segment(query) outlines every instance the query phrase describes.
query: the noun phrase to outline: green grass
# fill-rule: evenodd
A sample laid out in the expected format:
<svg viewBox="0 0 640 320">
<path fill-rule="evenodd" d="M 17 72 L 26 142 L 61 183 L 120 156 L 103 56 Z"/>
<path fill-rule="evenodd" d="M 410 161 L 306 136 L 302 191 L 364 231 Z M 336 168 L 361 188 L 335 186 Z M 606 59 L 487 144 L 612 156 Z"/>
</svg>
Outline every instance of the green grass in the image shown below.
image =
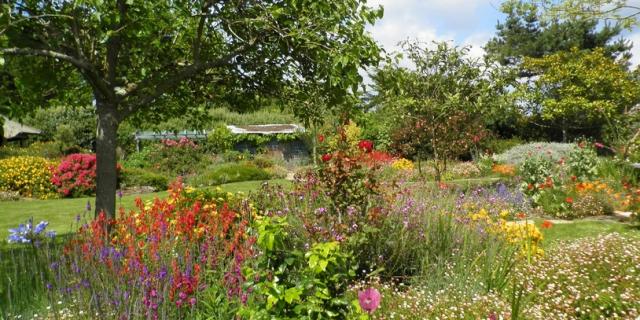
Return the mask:
<svg viewBox="0 0 640 320">
<path fill-rule="evenodd" d="M 542 229 L 541 226 L 543 220 L 536 220 L 536 225 L 540 228 L 543 233 L 545 246 L 553 246 L 560 241 L 567 240 L 571 240 L 613 233 L 619 233 L 624 235 L 640 237 L 640 228 L 629 224 L 611 220 L 596 220 L 586 219 L 584 220 L 576 220 L 570 223 L 557 223 L 548 229 Z"/>
<path fill-rule="evenodd" d="M 47 230 L 54 230 L 59 234 L 67 233 L 71 230 L 72 224 L 76 215 L 85 213 L 86 203 L 90 202 L 92 208 L 95 208 L 95 199 L 91 197 L 84 198 L 43 200 L 25 200 L 4 202 L 0 202 L 0 241 L 6 239 L 9 233 L 7 229 L 16 227 L 31 217 L 33 217 L 35 223 L 44 220 L 49 221 L 50 224 Z M 139 197 L 143 200 L 150 200 L 157 197 L 162 198 L 167 196 L 167 191 L 162 192 L 124 196 L 121 201 L 117 199 L 117 207 L 121 205 L 127 210 L 135 208 L 135 199 Z M 243 181 L 245 182 L 230 183 L 219 186 L 225 191 L 234 193 L 239 192 L 243 192 L 247 193 L 258 189 L 263 181 Z M 268 182 L 288 185 L 290 182 L 286 180 L 271 180 Z"/>
</svg>

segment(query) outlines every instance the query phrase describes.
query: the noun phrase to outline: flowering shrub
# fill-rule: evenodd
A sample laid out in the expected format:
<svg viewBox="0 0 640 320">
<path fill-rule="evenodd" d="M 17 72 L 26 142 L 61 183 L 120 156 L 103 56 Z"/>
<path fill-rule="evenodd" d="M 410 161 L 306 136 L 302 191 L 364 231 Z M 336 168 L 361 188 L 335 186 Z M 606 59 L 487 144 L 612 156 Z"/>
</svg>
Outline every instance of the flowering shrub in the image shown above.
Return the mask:
<svg viewBox="0 0 640 320">
<path fill-rule="evenodd" d="M 569 172 L 580 181 L 587 181 L 595 178 L 598 174 L 598 160 L 596 152 L 592 148 L 585 146 L 581 146 L 581 147 L 574 149 L 569 155 L 568 163 L 569 167 Z"/>
<path fill-rule="evenodd" d="M 502 176 L 513 177 L 516 173 L 516 168 L 514 165 L 502 164 L 494 164 L 491 168 L 491 172 L 498 174 Z"/>
<path fill-rule="evenodd" d="M 480 175 L 480 169 L 475 163 L 471 162 L 460 162 L 452 165 L 447 173 L 451 175 L 450 179 L 465 178 L 469 178 L 474 177 Z"/>
<path fill-rule="evenodd" d="M 66 197 L 72 196 L 74 197 L 91 194 L 95 192 L 96 184 L 96 154 L 71 154 L 63 159 L 59 165 L 53 170 L 53 174 L 51 178 L 51 183 L 56 186 L 59 193 Z"/>
<path fill-rule="evenodd" d="M 552 162 L 546 159 L 537 157 L 532 157 L 523 162 L 519 169 L 519 175 L 522 177 L 521 190 L 531 197 L 536 203 L 544 189 L 550 189 L 555 187 L 554 175 Z"/>
<path fill-rule="evenodd" d="M 570 153 L 577 148 L 576 144 L 570 143 L 550 143 L 539 142 L 535 143 L 530 143 L 516 146 L 503 153 L 499 154 L 493 156 L 494 161 L 519 166 L 526 160 L 532 158 L 543 158 L 552 162 L 556 162 L 568 158 Z"/>
<path fill-rule="evenodd" d="M 53 190 L 53 187 L 50 181 L 52 176 L 50 168 L 54 163 L 42 157 L 26 156 L 18 156 L 0 160 L 0 190 L 5 191 L 15 191 L 26 197 L 32 197 L 45 198 L 50 197 Z"/>
<path fill-rule="evenodd" d="M 400 159 L 393 160 L 392 164 L 391 162 L 391 167 L 397 170 L 410 171 L 414 169 L 414 164 L 412 161 L 405 158 L 398 158 Z"/>
<path fill-rule="evenodd" d="M 206 194 L 183 188 L 181 182 L 172 184 L 168 199 L 144 203 L 138 199 L 135 210 L 128 213 L 121 209 L 118 219 L 110 221 L 102 214 L 95 220 L 82 226 L 77 235 L 68 242 L 58 260 L 52 262 L 53 279 L 51 296 L 56 302 L 59 298 L 92 314 L 97 313 L 100 318 L 128 319 L 141 317 L 155 319 L 160 317 L 173 319 L 189 317 L 203 291 L 213 286 L 226 287 L 225 304 L 231 304 L 243 295 L 241 286 L 244 279 L 239 267 L 252 253 L 253 238 L 246 233 L 253 210 L 235 201 L 229 202 L 224 194 Z M 205 270 L 218 270 L 217 278 L 211 273 L 205 282 Z"/>
</svg>

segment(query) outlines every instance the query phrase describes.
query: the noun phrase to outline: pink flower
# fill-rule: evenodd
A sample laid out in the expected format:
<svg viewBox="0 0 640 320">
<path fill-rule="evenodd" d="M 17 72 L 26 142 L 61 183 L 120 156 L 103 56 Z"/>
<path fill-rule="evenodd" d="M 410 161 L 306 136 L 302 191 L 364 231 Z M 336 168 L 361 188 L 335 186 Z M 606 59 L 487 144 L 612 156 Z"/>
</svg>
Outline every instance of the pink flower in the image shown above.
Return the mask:
<svg viewBox="0 0 640 320">
<path fill-rule="evenodd" d="M 603 148 L 605 147 L 604 144 L 597 142 L 593 144 L 595 145 L 594 146 L 597 148 Z"/>
<path fill-rule="evenodd" d="M 360 307 L 368 313 L 372 313 L 380 306 L 381 296 L 378 290 L 374 288 L 368 288 L 358 293 L 358 298 Z"/>
</svg>

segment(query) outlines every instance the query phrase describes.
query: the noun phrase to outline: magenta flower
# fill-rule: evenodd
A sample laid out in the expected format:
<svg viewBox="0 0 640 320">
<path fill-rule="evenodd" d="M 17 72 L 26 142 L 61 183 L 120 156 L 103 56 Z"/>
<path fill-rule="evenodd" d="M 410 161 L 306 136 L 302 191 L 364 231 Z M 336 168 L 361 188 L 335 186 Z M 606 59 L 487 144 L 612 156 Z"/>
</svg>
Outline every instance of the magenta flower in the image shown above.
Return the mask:
<svg viewBox="0 0 640 320">
<path fill-rule="evenodd" d="M 358 298 L 360 307 L 368 313 L 372 313 L 380 306 L 381 296 L 378 290 L 374 288 L 368 288 L 358 293 Z"/>
</svg>

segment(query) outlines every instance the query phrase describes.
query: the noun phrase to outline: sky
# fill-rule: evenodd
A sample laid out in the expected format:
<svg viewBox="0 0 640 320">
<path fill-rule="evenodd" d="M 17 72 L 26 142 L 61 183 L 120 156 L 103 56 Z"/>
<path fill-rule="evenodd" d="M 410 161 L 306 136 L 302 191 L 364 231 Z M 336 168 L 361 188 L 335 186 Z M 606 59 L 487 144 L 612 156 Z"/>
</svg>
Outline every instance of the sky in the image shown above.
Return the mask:
<svg viewBox="0 0 640 320">
<path fill-rule="evenodd" d="M 495 26 L 498 21 L 504 21 L 505 15 L 500 12 L 499 7 L 503 1 L 499 0 L 368 0 L 369 4 L 374 7 L 380 5 L 384 6 L 384 17 L 373 26 L 369 28 L 374 38 L 389 52 L 398 50 L 397 42 L 408 39 L 417 39 L 424 42 L 439 41 L 453 41 L 456 45 L 470 46 L 470 56 L 479 57 L 484 54 L 482 47 L 496 32 Z M 636 65 L 640 64 L 640 30 L 635 30 L 626 34 L 626 38 L 637 44 L 632 50 L 632 63 Z"/>
</svg>

